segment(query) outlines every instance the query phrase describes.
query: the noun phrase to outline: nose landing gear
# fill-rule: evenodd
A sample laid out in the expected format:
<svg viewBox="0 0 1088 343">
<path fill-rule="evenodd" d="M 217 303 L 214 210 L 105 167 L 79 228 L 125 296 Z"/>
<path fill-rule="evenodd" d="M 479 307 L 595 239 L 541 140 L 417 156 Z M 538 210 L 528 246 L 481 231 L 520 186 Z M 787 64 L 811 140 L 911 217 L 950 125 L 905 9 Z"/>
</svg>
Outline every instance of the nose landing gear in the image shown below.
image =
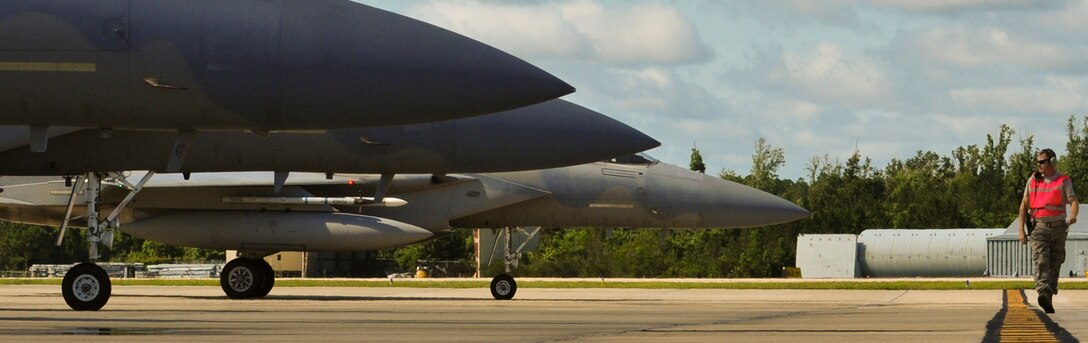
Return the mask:
<svg viewBox="0 0 1088 343">
<path fill-rule="evenodd" d="M 110 173 L 90 173 L 80 177 L 72 188 L 60 234 L 56 242 L 57 246 L 61 246 L 65 231 L 72 216 L 73 208 L 85 184 L 85 197 L 87 225 L 88 262 L 76 265 L 67 272 L 62 282 L 62 294 L 65 301 L 74 311 L 93 311 L 101 309 L 108 301 L 112 291 L 111 282 L 106 271 L 94 263 L 99 257 L 98 248 L 99 244 L 112 249 L 114 231 L 119 225 L 118 217 L 127 205 L 151 178 L 156 173 L 148 171 L 136 185 L 128 183 L 125 174 L 112 172 Z M 99 199 L 104 177 L 110 183 L 129 189 L 129 193 L 105 219 L 100 222 L 98 212 Z"/>
<path fill-rule="evenodd" d="M 499 244 L 500 240 L 504 240 L 504 263 L 505 273 L 495 276 L 490 284 L 490 291 L 495 300 L 509 300 L 513 298 L 517 290 L 517 284 L 513 277 L 509 275 L 517 266 L 523 250 L 531 239 L 539 233 L 542 228 L 536 227 L 531 229 L 518 227 L 507 227 L 497 230 L 500 234 L 496 237 L 495 246 Z M 519 232 L 525 236 L 522 244 L 515 249 L 513 246 L 512 233 Z M 497 249 L 492 248 L 492 258 L 494 253 Z"/>
<path fill-rule="evenodd" d="M 100 267 L 93 263 L 81 263 L 70 269 L 65 275 L 62 282 L 62 294 L 65 301 L 74 311 L 95 311 L 101 309 L 109 300 L 111 293 L 111 284 L 107 273 Z"/>
</svg>

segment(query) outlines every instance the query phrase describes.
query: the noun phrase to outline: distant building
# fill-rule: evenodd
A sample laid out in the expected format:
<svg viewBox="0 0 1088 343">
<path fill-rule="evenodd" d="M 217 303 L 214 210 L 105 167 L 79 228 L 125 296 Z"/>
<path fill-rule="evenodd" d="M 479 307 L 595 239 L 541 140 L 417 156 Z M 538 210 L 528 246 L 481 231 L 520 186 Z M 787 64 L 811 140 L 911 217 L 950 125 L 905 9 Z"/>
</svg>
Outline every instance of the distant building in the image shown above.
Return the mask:
<svg viewBox="0 0 1088 343">
<path fill-rule="evenodd" d="M 1030 277 L 1032 273 L 1031 253 L 1029 247 L 1020 243 L 1018 233 L 1019 223 L 1014 221 L 1002 234 L 987 238 L 987 247 L 988 253 L 991 257 L 988 263 L 988 269 L 992 276 L 1015 277 Z M 1080 221 L 1070 226 L 1066 244 L 1066 258 L 1060 273 L 1064 276 L 1085 276 L 1086 265 L 1088 265 L 1088 225 Z"/>
</svg>

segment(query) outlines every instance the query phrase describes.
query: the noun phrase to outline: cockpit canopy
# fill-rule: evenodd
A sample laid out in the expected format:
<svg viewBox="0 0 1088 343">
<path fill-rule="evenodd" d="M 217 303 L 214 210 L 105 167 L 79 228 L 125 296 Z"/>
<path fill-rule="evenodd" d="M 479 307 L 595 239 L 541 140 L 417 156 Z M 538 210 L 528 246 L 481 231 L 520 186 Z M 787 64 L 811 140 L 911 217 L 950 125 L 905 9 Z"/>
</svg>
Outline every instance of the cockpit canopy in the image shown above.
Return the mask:
<svg viewBox="0 0 1088 343">
<path fill-rule="evenodd" d="M 604 161 L 608 163 L 622 164 L 633 165 L 651 165 L 659 163 L 660 161 L 644 153 L 636 153 L 617 157 Z"/>
</svg>

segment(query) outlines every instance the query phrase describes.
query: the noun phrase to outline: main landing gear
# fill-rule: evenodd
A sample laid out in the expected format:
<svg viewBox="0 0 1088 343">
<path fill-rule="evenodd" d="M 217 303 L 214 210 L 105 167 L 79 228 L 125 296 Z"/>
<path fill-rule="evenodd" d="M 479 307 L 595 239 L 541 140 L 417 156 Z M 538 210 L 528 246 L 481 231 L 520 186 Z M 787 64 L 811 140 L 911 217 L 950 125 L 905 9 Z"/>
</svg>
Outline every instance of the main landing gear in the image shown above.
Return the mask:
<svg viewBox="0 0 1088 343">
<path fill-rule="evenodd" d="M 507 274 L 499 274 L 493 278 L 490 284 L 490 289 L 491 293 L 496 300 L 509 300 L 513 298 L 517 289 L 517 285 L 513 277 Z"/>
<path fill-rule="evenodd" d="M 517 267 L 521 255 L 521 251 L 534 236 L 540 232 L 540 228 L 538 227 L 531 229 L 505 227 L 499 231 L 499 235 L 496 237 L 495 246 L 499 244 L 500 240 L 504 240 L 504 261 L 505 273 L 495 276 L 490 284 L 490 291 L 495 300 L 509 300 L 513 298 L 517 290 L 517 284 L 513 277 L 509 275 L 513 269 Z M 526 236 L 521 245 L 514 249 L 511 235 L 515 232 L 519 232 Z M 492 258 L 496 249 L 493 247 L 492 252 Z"/>
<path fill-rule="evenodd" d="M 262 258 L 240 257 L 227 263 L 221 272 L 220 283 L 223 290 L 228 297 L 234 299 L 244 299 L 263 298 L 270 292 L 274 285 L 275 281 L 274 271 L 270 264 Z"/>
<path fill-rule="evenodd" d="M 118 217 L 126 206 L 152 177 L 155 172 L 149 172 L 135 185 L 128 182 L 124 173 L 91 173 L 77 177 L 71 191 L 60 233 L 55 245 L 61 245 L 78 196 L 85 190 L 87 229 L 87 238 L 89 262 L 76 265 L 65 274 L 62 283 L 62 294 L 65 301 L 74 311 L 93 311 L 101 309 L 109 300 L 112 289 L 109 277 L 105 270 L 94 263 L 99 257 L 98 247 L 100 243 L 107 248 L 112 248 L 114 231 L 119 225 Z M 99 221 L 98 208 L 104 178 L 107 183 L 128 189 L 129 193 L 104 220 Z"/>
</svg>

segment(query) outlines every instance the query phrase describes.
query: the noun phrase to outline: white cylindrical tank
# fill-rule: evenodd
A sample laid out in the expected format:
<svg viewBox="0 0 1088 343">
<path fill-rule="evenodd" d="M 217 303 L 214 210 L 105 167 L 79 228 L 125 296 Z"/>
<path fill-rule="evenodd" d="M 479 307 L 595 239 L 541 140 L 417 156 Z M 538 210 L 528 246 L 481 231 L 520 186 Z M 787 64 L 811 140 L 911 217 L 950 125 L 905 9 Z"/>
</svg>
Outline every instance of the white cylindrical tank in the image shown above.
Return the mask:
<svg viewBox="0 0 1088 343">
<path fill-rule="evenodd" d="M 1006 229 L 939 229 L 925 230 L 882 229 L 863 231 L 858 238 L 858 253 L 862 275 L 877 277 L 918 276 L 981 276 L 986 273 L 987 263 L 986 237 L 1001 235 Z"/>
</svg>

